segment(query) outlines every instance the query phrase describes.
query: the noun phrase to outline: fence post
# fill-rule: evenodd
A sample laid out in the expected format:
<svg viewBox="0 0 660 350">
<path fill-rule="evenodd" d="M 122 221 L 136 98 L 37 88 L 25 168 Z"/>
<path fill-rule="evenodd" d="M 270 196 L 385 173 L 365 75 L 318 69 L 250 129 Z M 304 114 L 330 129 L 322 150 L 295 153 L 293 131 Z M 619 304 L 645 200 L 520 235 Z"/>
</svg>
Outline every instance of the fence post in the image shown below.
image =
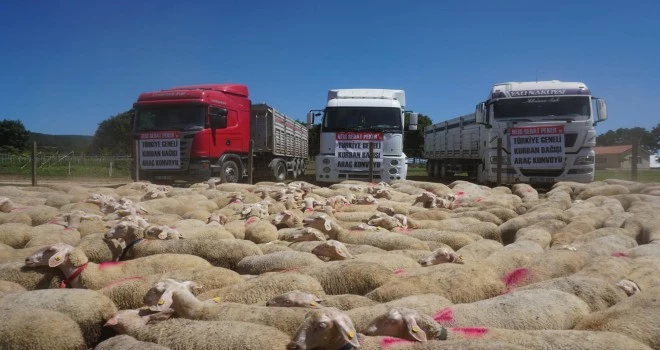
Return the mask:
<svg viewBox="0 0 660 350">
<path fill-rule="evenodd" d="M 637 181 L 638 177 L 638 167 L 637 167 L 639 155 L 639 144 L 638 140 L 633 140 L 632 144 L 631 165 L 631 180 L 633 181 Z"/>
<path fill-rule="evenodd" d="M 109 177 L 112 177 L 113 163 L 112 159 L 110 162 L 109 169 Z"/>
<path fill-rule="evenodd" d="M 70 177 L 71 173 L 71 161 L 69 161 L 68 164 L 68 174 Z"/>
<path fill-rule="evenodd" d="M 369 144 L 369 182 L 372 183 L 373 183 L 373 171 L 374 151 L 374 144 L 375 143 L 371 142 Z"/>
<path fill-rule="evenodd" d="M 135 181 L 138 182 L 140 181 L 139 176 L 139 167 L 140 163 L 139 158 L 139 140 L 136 140 L 135 143 L 135 153 L 134 151 L 135 158 L 134 156 L 135 162 Z"/>
<path fill-rule="evenodd" d="M 36 160 L 37 152 L 37 143 L 33 141 L 32 156 L 32 175 L 31 173 L 32 179 L 32 186 L 37 186 L 37 158 Z"/>
<path fill-rule="evenodd" d="M 496 173 L 497 179 L 497 186 L 501 186 L 502 182 L 502 138 L 498 136 L 497 143 L 497 175 Z"/>
</svg>

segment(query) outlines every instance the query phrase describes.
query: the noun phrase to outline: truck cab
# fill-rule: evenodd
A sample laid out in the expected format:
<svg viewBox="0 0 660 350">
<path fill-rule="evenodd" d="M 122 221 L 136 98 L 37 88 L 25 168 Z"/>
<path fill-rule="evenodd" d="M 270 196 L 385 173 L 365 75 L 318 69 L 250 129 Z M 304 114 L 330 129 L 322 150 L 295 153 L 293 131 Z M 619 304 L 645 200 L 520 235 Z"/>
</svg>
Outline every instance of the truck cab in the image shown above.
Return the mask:
<svg viewBox="0 0 660 350">
<path fill-rule="evenodd" d="M 209 84 L 177 87 L 159 91 L 142 93 L 134 104 L 136 112 L 131 122 L 131 137 L 134 142 L 133 151 L 139 167 L 131 172 L 134 179 L 161 182 L 172 182 L 179 181 L 192 182 L 205 181 L 213 177 L 225 183 L 239 182 L 247 176 L 251 166 L 255 173 L 261 175 L 270 174 L 275 181 L 284 181 L 288 175 L 294 178 L 304 173 L 305 161 L 308 157 L 307 146 L 307 131 L 302 124 L 284 115 L 269 105 L 251 103 L 247 86 L 240 84 Z"/>
<path fill-rule="evenodd" d="M 405 99 L 405 92 L 401 90 L 373 89 L 337 89 L 329 91 L 326 106 L 322 111 L 311 111 L 308 115 L 308 128 L 314 125 L 314 117 L 322 115 L 320 133 L 320 152 L 316 159 L 316 181 L 335 183 L 347 180 L 366 180 L 372 178 L 376 181 L 389 181 L 405 179 L 407 172 L 407 158 L 403 150 Z M 417 123 L 417 113 L 412 113 L 410 119 L 410 129 L 415 131 Z M 373 162 L 370 174 L 370 149 L 373 149 Z"/>
<path fill-rule="evenodd" d="M 476 123 L 483 126 L 479 149 L 481 162 L 478 172 L 478 181 L 482 183 L 495 183 L 497 178 L 497 158 L 498 139 L 502 139 L 501 179 L 502 183 L 551 183 L 560 181 L 590 182 L 594 180 L 596 131 L 594 127 L 597 123 L 607 119 L 606 102 L 602 99 L 593 97 L 587 85 L 581 82 L 565 82 L 554 80 L 533 82 L 511 82 L 495 84 L 490 92 L 487 100 L 477 105 L 475 115 Z M 592 101 L 595 101 L 595 114 Z"/>
</svg>

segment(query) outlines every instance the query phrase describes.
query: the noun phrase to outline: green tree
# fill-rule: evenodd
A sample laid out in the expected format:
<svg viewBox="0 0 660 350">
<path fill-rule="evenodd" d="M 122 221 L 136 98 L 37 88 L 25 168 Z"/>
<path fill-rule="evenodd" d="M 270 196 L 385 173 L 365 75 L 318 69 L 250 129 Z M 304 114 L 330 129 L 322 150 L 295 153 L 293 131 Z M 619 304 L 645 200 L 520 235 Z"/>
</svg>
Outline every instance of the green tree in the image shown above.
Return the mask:
<svg viewBox="0 0 660 350">
<path fill-rule="evenodd" d="M 130 120 L 134 112 L 133 108 L 131 110 L 118 114 L 105 120 L 99 124 L 89 149 L 89 153 L 108 155 L 125 155 L 131 153 L 130 134 L 131 130 L 130 125 Z"/>
<path fill-rule="evenodd" d="M 424 129 L 428 126 L 432 125 L 432 120 L 427 116 L 422 114 L 418 114 L 418 126 L 416 131 L 406 130 L 404 136 L 404 151 L 408 157 L 412 157 L 419 158 L 423 157 L 424 147 Z M 409 120 L 409 115 L 410 114 L 406 113 L 405 118 L 405 124 L 407 127 Z"/>
<path fill-rule="evenodd" d="M 651 131 L 641 127 L 627 128 L 619 128 L 614 131 L 610 130 L 605 133 L 598 136 L 596 140 L 598 146 L 605 146 L 629 144 L 634 140 L 639 141 L 639 145 L 652 153 L 659 149 L 660 149 L 660 124 L 659 124 Z"/>
<path fill-rule="evenodd" d="M 28 132 L 20 120 L 11 120 L 3 119 L 0 123 L 0 153 L 19 153 L 27 149 L 27 142 L 29 138 L 29 130 Z"/>
</svg>

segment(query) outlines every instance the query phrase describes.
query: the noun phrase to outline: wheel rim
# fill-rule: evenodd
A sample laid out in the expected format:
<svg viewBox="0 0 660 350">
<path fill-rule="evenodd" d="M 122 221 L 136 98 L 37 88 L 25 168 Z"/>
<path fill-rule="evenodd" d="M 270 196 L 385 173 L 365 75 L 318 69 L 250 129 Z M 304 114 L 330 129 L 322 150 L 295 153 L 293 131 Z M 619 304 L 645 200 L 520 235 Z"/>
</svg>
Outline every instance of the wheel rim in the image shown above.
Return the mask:
<svg viewBox="0 0 660 350">
<path fill-rule="evenodd" d="M 233 167 L 229 167 L 225 169 L 225 176 L 228 182 L 232 182 L 233 183 L 237 182 L 238 178 L 236 169 L 233 168 Z"/>
</svg>

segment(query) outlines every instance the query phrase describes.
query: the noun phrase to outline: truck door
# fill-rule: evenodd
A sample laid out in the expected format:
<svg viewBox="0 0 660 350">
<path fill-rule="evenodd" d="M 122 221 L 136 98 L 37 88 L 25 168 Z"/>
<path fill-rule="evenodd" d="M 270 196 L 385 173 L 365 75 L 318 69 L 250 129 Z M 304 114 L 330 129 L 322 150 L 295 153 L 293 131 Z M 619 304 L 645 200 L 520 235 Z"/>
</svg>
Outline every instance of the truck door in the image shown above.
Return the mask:
<svg viewBox="0 0 660 350">
<path fill-rule="evenodd" d="M 240 153 L 243 148 L 238 121 L 238 114 L 236 110 L 214 107 L 213 106 L 208 110 L 212 120 L 215 118 L 220 121 L 212 131 L 209 154 L 213 157 L 218 157 L 226 153 Z"/>
</svg>

